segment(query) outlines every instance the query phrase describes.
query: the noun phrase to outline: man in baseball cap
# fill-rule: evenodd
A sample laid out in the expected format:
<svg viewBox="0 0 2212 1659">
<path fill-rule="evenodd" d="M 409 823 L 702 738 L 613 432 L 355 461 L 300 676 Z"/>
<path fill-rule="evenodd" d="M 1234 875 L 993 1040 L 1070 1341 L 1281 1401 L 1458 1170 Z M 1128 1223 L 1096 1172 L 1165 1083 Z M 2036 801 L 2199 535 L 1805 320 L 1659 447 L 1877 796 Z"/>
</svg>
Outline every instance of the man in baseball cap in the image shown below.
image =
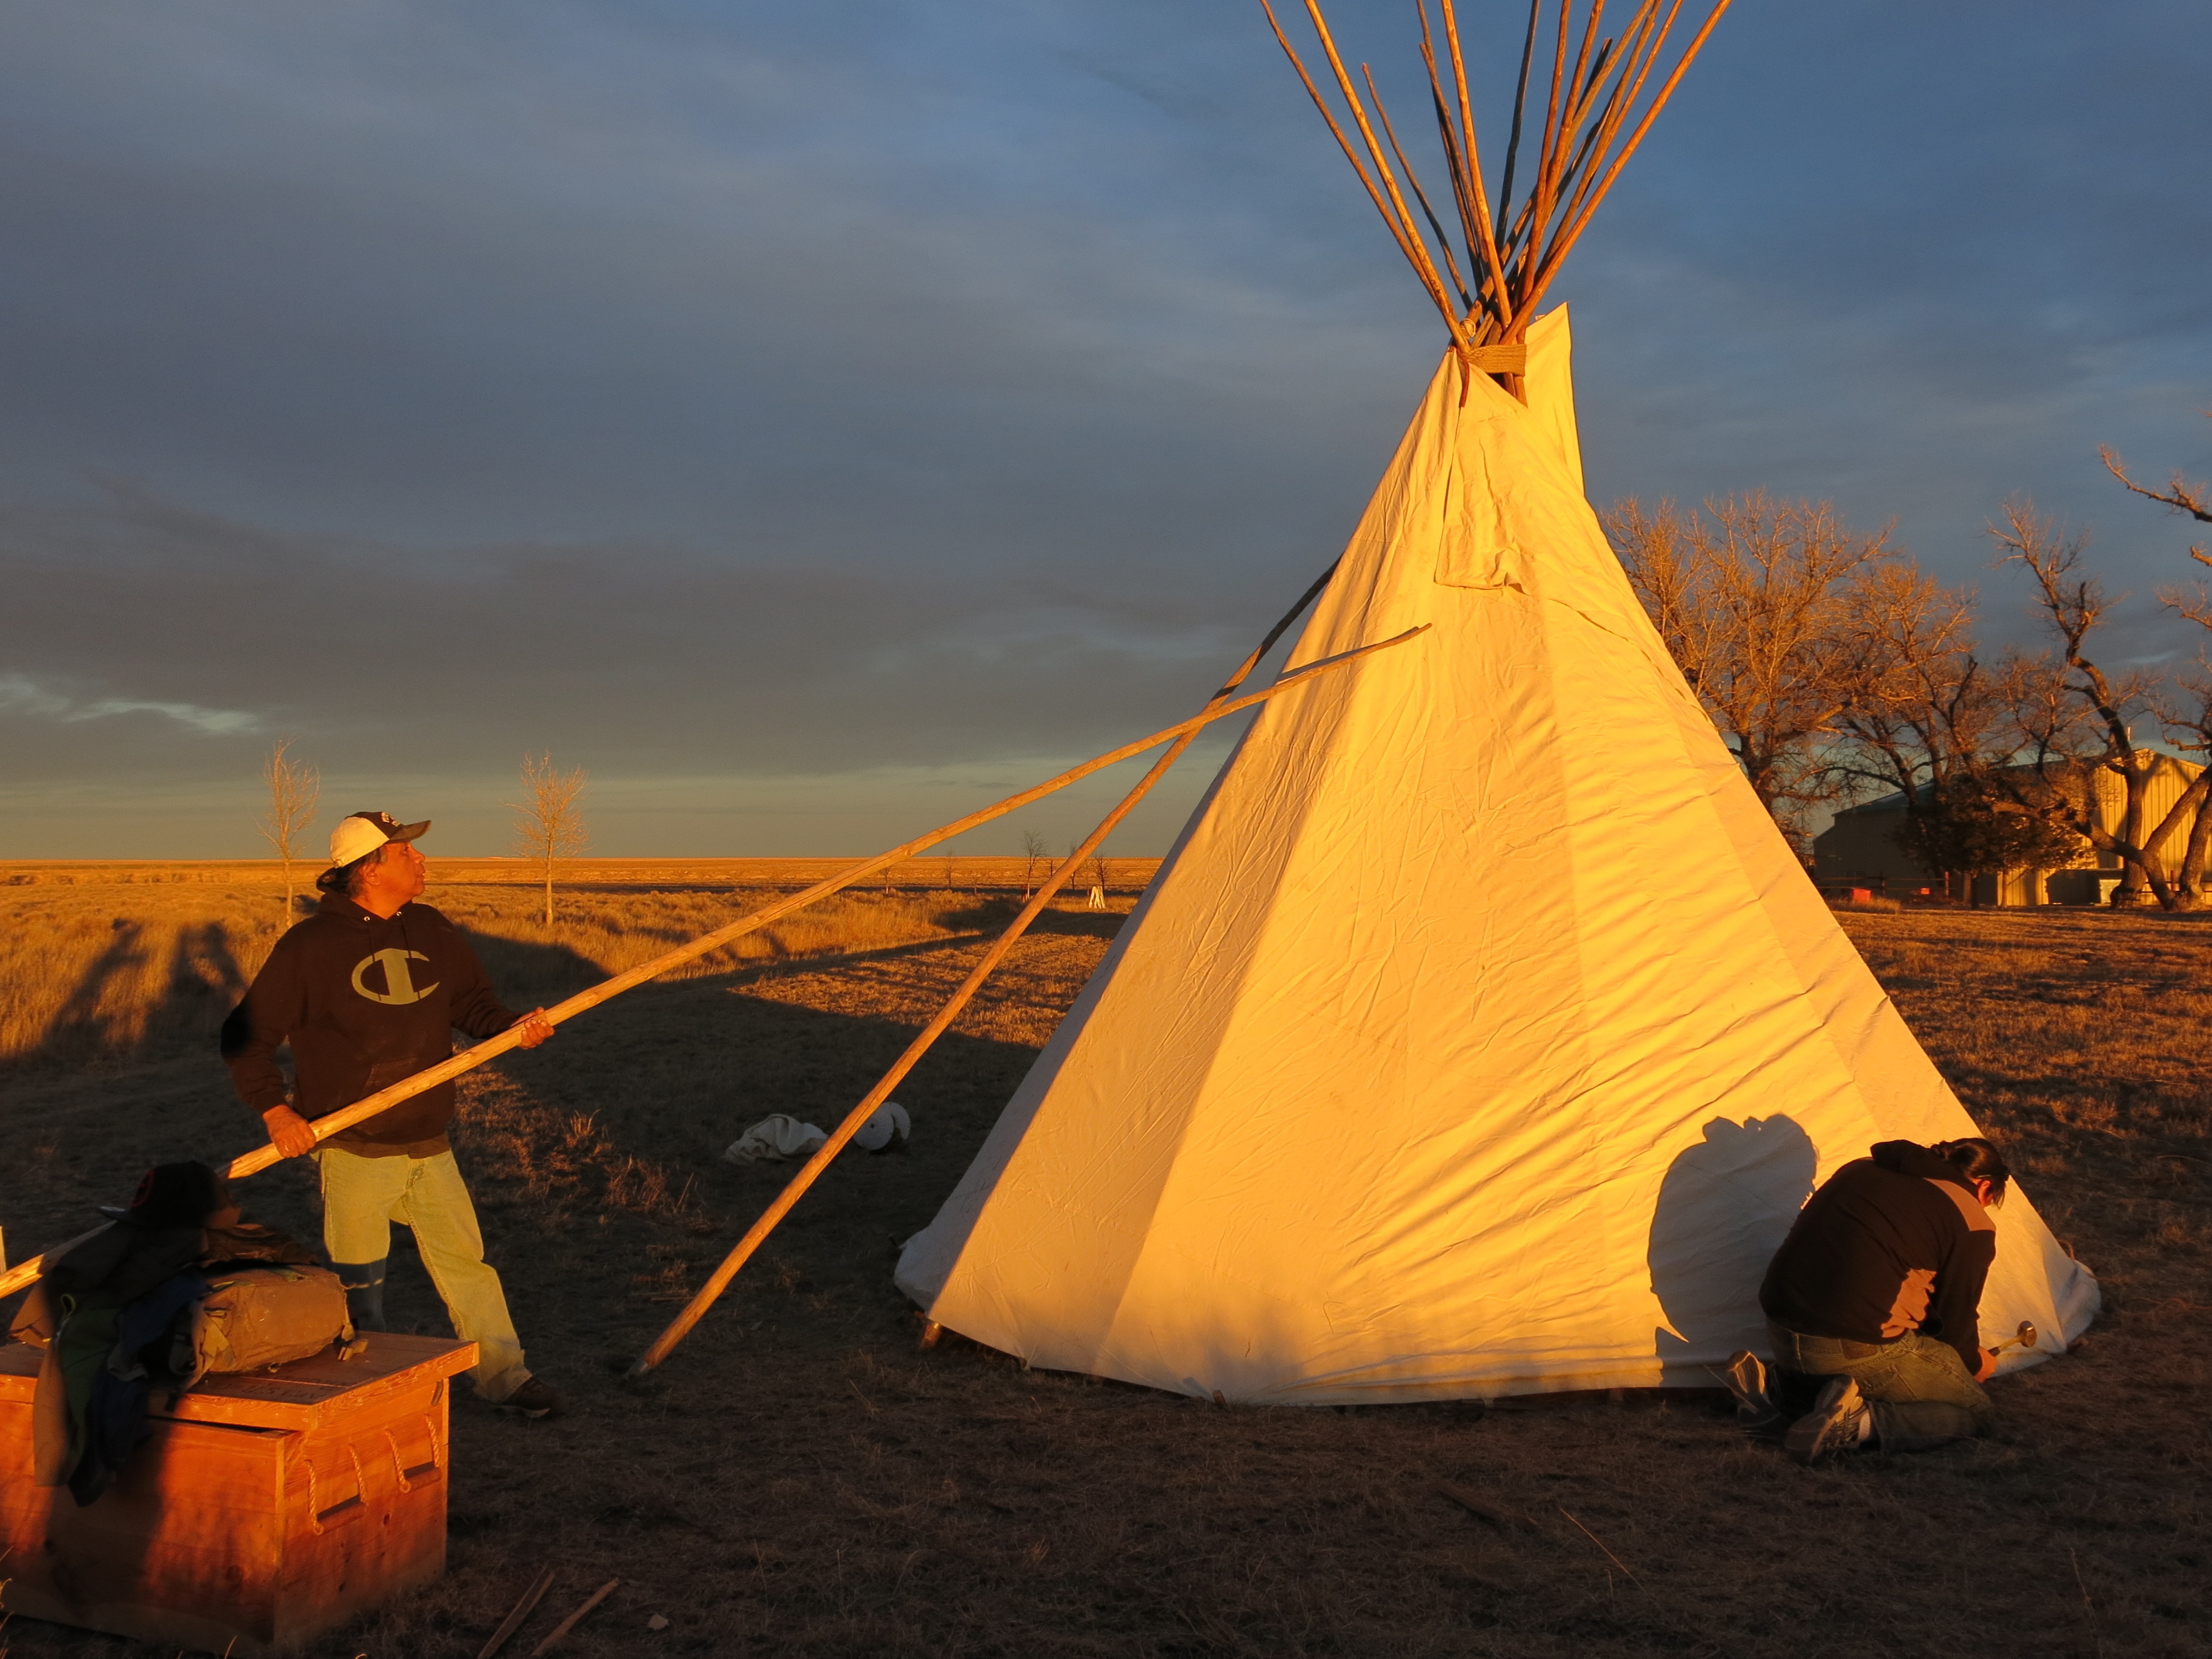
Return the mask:
<svg viewBox="0 0 2212 1659">
<path fill-rule="evenodd" d="M 448 1138 L 457 1097 L 450 1080 L 319 1141 L 312 1122 L 451 1057 L 453 1028 L 481 1039 L 522 1025 L 521 1047 L 534 1048 L 553 1034 L 542 1009 L 520 1016 L 501 1004 L 475 951 L 443 914 L 416 901 L 425 887 L 426 861 L 413 843 L 430 829 L 428 820 L 404 825 L 384 812 L 358 812 L 341 820 L 331 837 L 331 866 L 316 879 L 324 896 L 317 914 L 287 931 L 222 1030 L 222 1048 L 240 1097 L 260 1115 L 273 1143 L 286 1158 L 313 1154 L 318 1164 L 325 1208 L 325 1244 L 359 1329 L 384 1329 L 382 1289 L 392 1220 L 408 1225 L 461 1339 L 478 1344 L 479 1363 L 471 1374 L 478 1393 L 505 1408 L 537 1419 L 559 1409 L 558 1395 L 527 1370 L 497 1272 L 485 1261 L 476 1214 Z M 274 1054 L 289 1043 L 297 1084 L 289 1090 Z"/>
<path fill-rule="evenodd" d="M 406 825 L 400 824 L 384 812 L 357 812 L 341 820 L 331 836 L 331 864 L 333 870 L 343 869 L 374 853 L 389 842 L 413 842 L 432 828 L 428 820 Z"/>
</svg>

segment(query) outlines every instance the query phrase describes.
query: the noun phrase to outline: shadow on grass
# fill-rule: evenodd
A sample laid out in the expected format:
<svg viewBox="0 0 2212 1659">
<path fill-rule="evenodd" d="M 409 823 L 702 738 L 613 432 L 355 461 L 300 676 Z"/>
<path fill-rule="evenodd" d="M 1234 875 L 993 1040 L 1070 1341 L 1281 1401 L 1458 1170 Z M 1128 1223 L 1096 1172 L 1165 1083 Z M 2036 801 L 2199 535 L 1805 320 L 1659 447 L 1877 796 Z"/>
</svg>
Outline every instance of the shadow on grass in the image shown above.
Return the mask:
<svg viewBox="0 0 2212 1659">
<path fill-rule="evenodd" d="M 97 1078 L 113 1072 L 173 1062 L 205 1062 L 209 1085 L 225 1090 L 218 1046 L 221 1026 L 245 994 L 249 981 L 240 960 L 242 935 L 229 923 L 213 921 L 180 926 L 168 943 L 166 970 L 155 970 L 161 935 L 143 922 L 118 921 L 112 942 L 82 971 L 34 1044 L 0 1064 L 0 1082 L 66 1083 L 75 1073 Z M 474 939 L 503 1001 L 521 1009 L 597 982 L 605 975 L 596 965 L 565 947 L 478 938 Z"/>
<path fill-rule="evenodd" d="M 572 1259 L 543 1290 L 568 1307 L 574 1333 L 592 1343 L 620 1328 L 633 1343 L 665 1313 L 639 1319 L 635 1302 L 680 1304 L 708 1267 L 796 1173 L 804 1160 L 736 1165 L 722 1152 L 755 1121 L 777 1112 L 826 1127 L 840 1122 L 914 1036 L 914 1023 L 731 993 L 778 975 L 772 967 L 686 982 L 612 1004 L 568 1025 L 542 1049 L 506 1056 L 468 1090 L 457 1147 L 492 1231 L 560 1232 L 585 1223 L 617 1254 L 588 1266 Z M 895 1244 L 928 1222 L 960 1178 L 1037 1052 L 1029 1044 L 952 1031 L 943 1037 L 896 1091 L 913 1118 L 913 1139 L 896 1153 L 845 1152 L 778 1231 L 773 1254 L 815 1285 L 882 1308 L 904 1305 L 889 1283 Z M 672 1255 L 642 1261 L 620 1255 L 621 1235 L 597 1233 L 601 1215 L 710 1224 L 720 1243 L 696 1247 L 684 1272 Z M 937 946 L 911 945 L 856 953 L 836 963 L 915 957 Z M 777 1270 L 763 1259 L 741 1276 L 749 1285 Z M 511 1276 L 526 1282 L 533 1271 L 516 1260 Z"/>
</svg>

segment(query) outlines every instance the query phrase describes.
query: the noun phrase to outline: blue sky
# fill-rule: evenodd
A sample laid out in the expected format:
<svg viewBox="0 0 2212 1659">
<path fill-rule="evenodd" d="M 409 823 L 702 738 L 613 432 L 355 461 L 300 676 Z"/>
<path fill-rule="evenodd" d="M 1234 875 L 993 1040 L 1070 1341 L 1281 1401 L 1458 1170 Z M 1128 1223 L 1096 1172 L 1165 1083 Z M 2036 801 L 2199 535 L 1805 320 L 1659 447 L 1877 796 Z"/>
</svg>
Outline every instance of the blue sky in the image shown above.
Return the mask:
<svg viewBox="0 0 2212 1659">
<path fill-rule="evenodd" d="M 611 855 L 867 852 L 1184 713 L 1340 546 L 1440 349 L 1440 330 L 1248 0 L 807 4 L 16 2 L 0 18 L 0 857 L 255 856 L 256 763 L 280 732 L 323 768 L 326 818 L 365 805 L 440 822 L 432 853 L 497 854 L 524 750 L 589 769 L 595 848 Z M 1699 498 L 1750 487 L 1829 500 L 1983 596 L 1988 636 L 2031 638 L 2018 586 L 1990 568 L 1983 521 L 2015 493 L 2082 526 L 2123 607 L 2111 652 L 2146 659 L 2194 647 L 2149 601 L 2153 585 L 2187 577 L 2187 526 L 2119 492 L 2094 456 L 2110 442 L 2144 475 L 2212 474 L 2212 102 L 2201 95 L 2212 16 L 2201 4 L 1738 3 L 1554 290 L 1573 306 L 1591 497 Z M 1339 2 L 1339 34 L 1412 105 L 1411 8 Z M 1109 796 L 1106 781 L 974 837 L 975 851 L 1072 840 Z M 1123 831 L 1119 851 L 1160 851 L 1221 752 L 1217 744 Z M 1519 36 L 1507 8 L 1469 7 L 1494 131 Z"/>
</svg>

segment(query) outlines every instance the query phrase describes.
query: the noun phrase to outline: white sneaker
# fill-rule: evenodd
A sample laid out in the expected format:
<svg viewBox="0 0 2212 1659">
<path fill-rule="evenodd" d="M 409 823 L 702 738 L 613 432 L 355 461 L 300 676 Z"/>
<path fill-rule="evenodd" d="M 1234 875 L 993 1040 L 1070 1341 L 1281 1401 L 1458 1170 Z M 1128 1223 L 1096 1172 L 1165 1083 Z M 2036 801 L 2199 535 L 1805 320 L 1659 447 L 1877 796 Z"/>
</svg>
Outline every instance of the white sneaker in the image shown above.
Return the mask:
<svg viewBox="0 0 2212 1659">
<path fill-rule="evenodd" d="M 1809 1465 L 1828 1454 L 1858 1444 L 1862 1420 L 1868 1410 L 1855 1379 L 1845 1376 L 1831 1378 L 1818 1397 L 1814 1410 L 1791 1425 L 1784 1437 L 1785 1449 L 1799 1463 Z"/>
<path fill-rule="evenodd" d="M 1708 1367 L 1709 1370 L 1729 1391 L 1735 1401 L 1738 1424 L 1746 1432 L 1755 1434 L 1768 1431 L 1782 1418 L 1770 1395 L 1768 1374 L 1763 1363 L 1747 1349 L 1735 1353 L 1725 1367 Z"/>
</svg>

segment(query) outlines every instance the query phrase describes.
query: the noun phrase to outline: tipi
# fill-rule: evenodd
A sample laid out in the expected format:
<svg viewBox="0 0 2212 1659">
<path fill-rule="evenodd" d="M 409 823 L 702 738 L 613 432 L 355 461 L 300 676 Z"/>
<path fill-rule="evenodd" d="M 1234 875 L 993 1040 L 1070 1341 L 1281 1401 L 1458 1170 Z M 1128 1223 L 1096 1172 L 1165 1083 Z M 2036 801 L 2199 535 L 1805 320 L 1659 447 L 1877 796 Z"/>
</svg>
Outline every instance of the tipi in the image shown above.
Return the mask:
<svg viewBox="0 0 2212 1659">
<path fill-rule="evenodd" d="M 1975 1129 L 1810 884 L 1669 658 L 1583 497 L 1564 311 L 1525 325 L 1525 373 L 1504 384 L 1470 368 L 1456 336 L 1291 660 L 1294 666 L 1426 623 L 1422 638 L 1267 706 L 1230 759 L 1142 902 L 935 1220 L 904 1246 L 896 1280 L 934 1322 L 1036 1364 L 1239 1401 L 1375 1402 L 1618 1386 L 1711 1385 L 1705 1367 L 1765 1341 L 1754 1290 L 1765 1261 L 1812 1185 L 1881 1139 L 1941 1139 Z M 2018 1192 L 1996 1212 L 2000 1249 L 1982 1309 L 1989 1343 L 2029 1319 L 2045 1338 L 2004 1363 L 2033 1364 L 2094 1315 L 2097 1289 Z"/>
</svg>

